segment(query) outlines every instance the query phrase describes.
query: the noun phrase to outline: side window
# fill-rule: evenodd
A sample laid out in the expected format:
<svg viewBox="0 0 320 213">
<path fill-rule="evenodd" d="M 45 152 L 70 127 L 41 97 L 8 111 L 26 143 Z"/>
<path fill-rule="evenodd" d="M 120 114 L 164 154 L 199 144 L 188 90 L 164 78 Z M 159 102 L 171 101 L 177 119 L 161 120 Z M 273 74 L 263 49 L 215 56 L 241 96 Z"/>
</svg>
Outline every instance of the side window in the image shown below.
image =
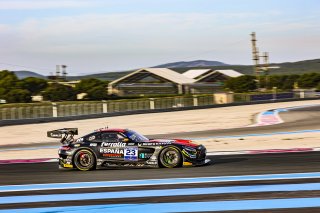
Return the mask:
<svg viewBox="0 0 320 213">
<path fill-rule="evenodd" d="M 113 142 L 119 142 L 119 138 L 117 133 L 109 132 L 104 132 L 106 133 L 102 133 L 102 142 L 110 142 L 108 143 Z"/>
<path fill-rule="evenodd" d="M 118 134 L 118 140 L 122 142 L 123 142 L 125 138 L 128 138 L 122 134 L 118 133 L 117 136 Z"/>
<path fill-rule="evenodd" d="M 102 142 L 107 142 L 112 143 L 112 142 L 116 143 L 121 142 L 126 142 L 128 141 L 128 138 L 124 135 L 120 133 L 112 132 L 104 132 L 106 133 L 102 133 L 101 139 L 102 137 Z M 126 138 L 127 140 L 125 140 Z"/>
<path fill-rule="evenodd" d="M 99 142 L 103 141 L 101 139 L 101 133 L 95 132 L 97 133 L 93 133 L 88 135 L 84 137 L 84 140 L 90 142 Z"/>
</svg>

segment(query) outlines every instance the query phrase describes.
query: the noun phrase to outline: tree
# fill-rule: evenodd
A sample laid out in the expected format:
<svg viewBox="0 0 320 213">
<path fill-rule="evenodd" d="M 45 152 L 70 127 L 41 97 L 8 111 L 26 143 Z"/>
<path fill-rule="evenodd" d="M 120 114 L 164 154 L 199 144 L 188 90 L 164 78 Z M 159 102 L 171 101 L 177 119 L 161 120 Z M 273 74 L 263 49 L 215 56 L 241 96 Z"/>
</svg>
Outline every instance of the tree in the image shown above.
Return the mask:
<svg viewBox="0 0 320 213">
<path fill-rule="evenodd" d="M 106 90 L 107 89 L 103 86 L 97 86 L 92 88 L 87 91 L 87 97 L 91 100 L 102 100 L 107 98 L 108 96 Z"/>
<path fill-rule="evenodd" d="M 43 79 L 33 77 L 30 77 L 23 79 L 19 82 L 19 86 L 23 89 L 29 90 L 33 95 L 39 94 L 39 93 L 45 89 L 48 85 L 47 81 Z"/>
<path fill-rule="evenodd" d="M 2 70 L 4 71 L 0 71 L 0 99 L 4 99 L 8 102 L 24 102 L 21 100 L 26 100 L 27 102 L 31 101 L 28 99 L 31 99 L 30 94 L 29 95 L 28 91 L 17 90 L 17 82 L 19 81 L 17 77 L 14 73 L 7 70 Z M 16 92 L 17 94 L 14 93 Z"/>
<path fill-rule="evenodd" d="M 317 86 L 320 82 L 320 74 L 316 73 L 309 73 L 301 75 L 299 79 L 298 80 L 298 84 L 300 88 L 313 88 Z"/>
<path fill-rule="evenodd" d="M 45 100 L 56 101 L 72 100 L 76 100 L 76 93 L 72 87 L 63 85 L 61 84 L 55 83 L 50 85 L 49 85 L 42 94 Z"/>
<path fill-rule="evenodd" d="M 87 79 L 83 79 L 76 85 L 75 90 L 79 93 L 83 92 L 87 93 L 90 89 L 95 88 L 93 87 L 104 86 L 105 88 L 106 84 L 106 83 L 98 79 L 93 78 L 89 78 Z"/>
<path fill-rule="evenodd" d="M 285 80 L 285 81 L 280 88 L 284 90 L 290 90 L 294 88 L 295 81 L 296 83 L 297 81 L 298 80 L 300 76 L 295 74 L 291 75 L 288 75 L 286 79 Z"/>
<path fill-rule="evenodd" d="M 1 88 L 0 86 L 0 99 L 6 99 L 6 92 L 7 92 L 5 88 Z"/>
<path fill-rule="evenodd" d="M 295 81 L 296 82 L 300 76 L 298 75 L 272 75 L 268 77 L 270 78 L 269 83 L 267 88 L 270 89 L 274 88 L 272 87 L 277 87 L 278 89 L 287 90 L 293 89 Z"/>
<path fill-rule="evenodd" d="M 234 78 L 231 78 L 226 81 L 225 86 L 227 88 L 234 92 L 242 93 L 243 92 L 248 92 L 257 89 L 257 85 L 256 78 L 253 76 L 248 75 L 245 75 Z"/>
<path fill-rule="evenodd" d="M 16 87 L 18 80 L 17 76 L 14 73 L 7 70 L 2 70 L 4 71 L 0 71 L 0 88 L 5 88 L 3 89 L 9 90 Z"/>
<path fill-rule="evenodd" d="M 31 102 L 32 98 L 31 99 L 31 94 L 28 90 L 20 89 L 11 89 L 5 96 L 5 100 L 9 103 L 24 103 Z"/>
</svg>

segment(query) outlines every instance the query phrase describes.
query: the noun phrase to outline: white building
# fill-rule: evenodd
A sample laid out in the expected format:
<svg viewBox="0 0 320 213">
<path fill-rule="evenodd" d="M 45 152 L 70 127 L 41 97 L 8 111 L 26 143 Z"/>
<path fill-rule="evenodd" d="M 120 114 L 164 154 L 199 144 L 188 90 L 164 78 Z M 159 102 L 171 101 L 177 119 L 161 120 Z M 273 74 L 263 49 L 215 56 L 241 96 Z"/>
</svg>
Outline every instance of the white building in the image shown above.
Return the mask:
<svg viewBox="0 0 320 213">
<path fill-rule="evenodd" d="M 129 74 L 109 83 L 108 88 L 108 94 L 127 95 L 137 95 L 160 94 L 181 94 L 185 93 L 184 86 L 194 83 L 196 79 L 189 78 L 181 74 L 169 69 L 165 68 L 143 68 Z"/>
</svg>

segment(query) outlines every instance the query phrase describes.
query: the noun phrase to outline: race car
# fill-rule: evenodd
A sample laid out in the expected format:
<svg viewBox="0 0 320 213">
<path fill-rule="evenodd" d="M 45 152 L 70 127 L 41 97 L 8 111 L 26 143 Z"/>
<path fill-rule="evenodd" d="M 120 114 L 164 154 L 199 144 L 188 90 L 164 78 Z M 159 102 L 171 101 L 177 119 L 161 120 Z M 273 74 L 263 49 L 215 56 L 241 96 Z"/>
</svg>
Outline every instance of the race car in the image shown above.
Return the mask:
<svg viewBox="0 0 320 213">
<path fill-rule="evenodd" d="M 85 171 L 107 167 L 160 167 L 173 168 L 185 166 L 195 166 L 204 165 L 210 161 L 206 158 L 206 148 L 202 145 L 198 145 L 189 140 L 177 139 L 168 140 L 166 139 L 150 139 L 132 130 L 126 129 L 112 129 L 106 128 L 100 129 L 77 139 L 73 137 L 78 134 L 78 128 L 64 128 L 46 132 L 47 136 L 53 138 L 61 138 L 62 145 L 59 149 L 59 168 L 70 168 Z"/>
</svg>

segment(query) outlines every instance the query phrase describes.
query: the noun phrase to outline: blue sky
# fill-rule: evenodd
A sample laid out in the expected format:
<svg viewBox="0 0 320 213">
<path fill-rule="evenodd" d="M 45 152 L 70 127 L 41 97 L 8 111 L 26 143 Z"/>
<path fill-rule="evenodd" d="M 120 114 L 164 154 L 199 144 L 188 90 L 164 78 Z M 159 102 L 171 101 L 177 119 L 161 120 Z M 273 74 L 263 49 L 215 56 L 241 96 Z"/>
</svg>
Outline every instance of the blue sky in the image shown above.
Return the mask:
<svg viewBox="0 0 320 213">
<path fill-rule="evenodd" d="M 132 69 L 151 66 L 171 62 L 203 59 L 208 60 L 216 60 L 231 64 L 251 64 L 250 32 L 257 32 L 258 46 L 261 52 L 268 51 L 270 55 L 270 62 L 281 62 L 320 58 L 320 1 L 314 0 L 271 0 L 267 1 L 245 0 L 0 0 L 0 69 L 19 70 L 31 70 L 46 75 L 54 71 L 57 64 L 66 64 L 71 75 L 105 72 Z"/>
</svg>

